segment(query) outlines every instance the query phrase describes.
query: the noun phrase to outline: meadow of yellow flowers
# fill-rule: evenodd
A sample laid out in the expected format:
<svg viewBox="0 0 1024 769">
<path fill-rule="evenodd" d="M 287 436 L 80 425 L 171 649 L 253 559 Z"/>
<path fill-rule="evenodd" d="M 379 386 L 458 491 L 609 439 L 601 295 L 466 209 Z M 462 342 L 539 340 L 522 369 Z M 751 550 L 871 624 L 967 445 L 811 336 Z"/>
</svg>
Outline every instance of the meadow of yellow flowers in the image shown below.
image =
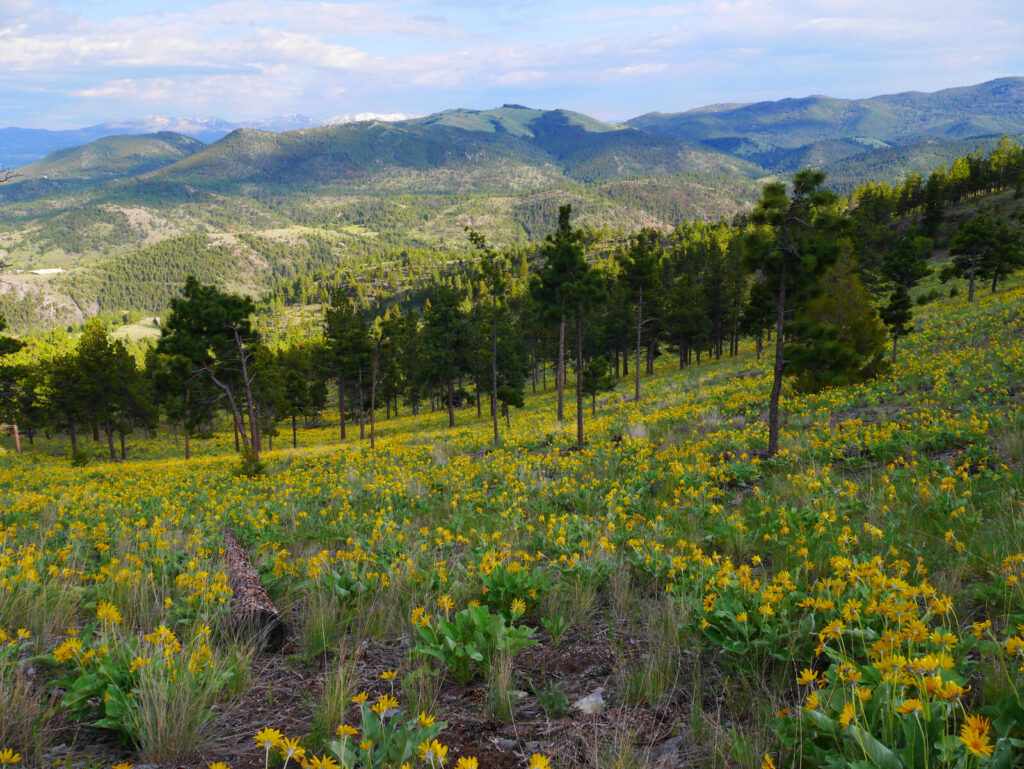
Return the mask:
<svg viewBox="0 0 1024 769">
<path fill-rule="evenodd" d="M 786 398 L 781 455 L 763 460 L 770 367 L 745 346 L 739 356 L 676 371 L 668 360 L 645 383 L 642 403 L 616 391 L 599 399 L 586 450 L 573 451 L 572 425 L 558 424 L 549 394 L 530 398 L 495 451 L 486 419 L 449 430 L 441 413 L 380 421 L 376 451 L 354 440 L 339 445 L 331 422 L 304 437 L 310 448 L 269 452 L 264 476 L 240 476 L 226 436 L 201 443 L 188 463 L 170 434 L 141 444 L 132 462 L 70 468 L 56 443 L 0 457 L 0 504 L 4 509 L 0 561 L 0 765 L 124 766 L 477 767 L 779 766 L 912 768 L 1024 766 L 1024 284 L 1019 280 L 971 305 L 953 297 L 922 306 L 894 372 L 867 384 Z M 226 529 L 245 546 L 291 632 L 287 648 L 273 662 L 230 619 L 232 595 L 221 554 Z"/>
</svg>

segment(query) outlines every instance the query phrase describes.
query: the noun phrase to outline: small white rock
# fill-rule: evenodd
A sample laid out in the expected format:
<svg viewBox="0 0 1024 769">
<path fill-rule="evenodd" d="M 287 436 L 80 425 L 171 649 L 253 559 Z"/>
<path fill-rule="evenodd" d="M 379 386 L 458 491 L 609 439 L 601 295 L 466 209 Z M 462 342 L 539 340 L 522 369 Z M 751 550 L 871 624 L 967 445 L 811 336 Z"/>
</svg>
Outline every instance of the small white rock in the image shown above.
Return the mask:
<svg viewBox="0 0 1024 769">
<path fill-rule="evenodd" d="M 588 715 L 593 715 L 599 712 L 603 708 L 605 701 L 602 695 L 603 687 L 599 687 L 593 692 L 578 700 L 572 704 L 572 707 Z"/>
</svg>

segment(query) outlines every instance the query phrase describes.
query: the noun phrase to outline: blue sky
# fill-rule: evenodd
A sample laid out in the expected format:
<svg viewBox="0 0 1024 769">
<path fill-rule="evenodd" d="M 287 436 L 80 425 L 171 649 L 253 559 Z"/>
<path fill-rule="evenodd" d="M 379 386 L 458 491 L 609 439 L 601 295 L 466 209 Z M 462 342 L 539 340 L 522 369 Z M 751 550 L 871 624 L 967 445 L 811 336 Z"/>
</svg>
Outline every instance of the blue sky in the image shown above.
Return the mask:
<svg viewBox="0 0 1024 769">
<path fill-rule="evenodd" d="M 511 102 L 547 108 L 565 107 L 615 121 L 653 110 L 678 111 L 713 103 L 754 101 L 820 93 L 848 97 L 966 85 L 1005 75 L 1024 75 L 1024 0 L 690 0 L 686 2 L 540 0 L 402 0 L 375 2 L 320 2 L 316 0 L 224 0 L 220 2 L 129 0 L 0 0 L 0 125 L 62 128 L 143 115 L 212 116 L 238 121 L 296 112 L 316 117 L 365 113 L 425 114 L 451 107 L 485 108 Z"/>
</svg>

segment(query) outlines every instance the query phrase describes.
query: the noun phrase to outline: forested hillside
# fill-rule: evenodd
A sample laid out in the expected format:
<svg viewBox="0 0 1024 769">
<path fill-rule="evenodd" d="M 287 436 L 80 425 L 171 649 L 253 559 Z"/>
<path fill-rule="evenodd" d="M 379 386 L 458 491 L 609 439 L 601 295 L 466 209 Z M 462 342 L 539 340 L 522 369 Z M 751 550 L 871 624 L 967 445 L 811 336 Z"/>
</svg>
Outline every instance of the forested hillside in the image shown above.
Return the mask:
<svg viewBox="0 0 1024 769">
<path fill-rule="evenodd" d="M 834 184 L 845 187 L 870 181 L 893 181 L 909 169 L 921 172 L 921 162 L 931 169 L 975 148 L 980 140 L 1024 133 L 1024 78 L 1010 76 L 974 86 L 947 89 L 933 93 L 910 92 L 855 100 L 838 99 L 825 96 L 703 108 L 675 114 L 651 113 L 629 120 L 627 124 L 650 132 L 679 138 L 750 160 L 767 169 L 787 173 L 809 164 L 829 170 Z M 846 157 L 853 162 L 835 165 Z M 882 169 L 885 179 L 875 174 Z"/>
<path fill-rule="evenodd" d="M 3 274 L 4 286 L 38 278 L 102 312 L 79 327 L 14 338 L 0 319 L 0 488 L 6 551 L 0 562 L 0 623 L 7 663 L 0 666 L 0 763 L 110 765 L 265 767 L 300 757 L 309 767 L 602 767 L 1012 767 L 1024 737 L 1021 494 L 1024 464 L 1024 148 L 1006 138 L 993 150 L 893 184 L 872 182 L 840 197 L 813 168 L 764 184 L 748 211 L 718 220 L 615 229 L 584 223 L 574 205 L 594 206 L 595 190 L 642 196 L 651 180 L 616 180 L 604 186 L 542 191 L 526 213 L 531 237 L 518 244 L 480 214 L 449 235 L 458 249 L 431 248 L 421 212 L 444 215 L 464 198 L 440 194 L 369 200 L 355 198 L 282 209 L 306 224 L 257 229 L 199 227 L 53 275 Z M 251 225 L 283 213 L 255 196 L 233 210 Z M 129 228 L 142 226 L 136 211 L 106 200 L 93 213 L 122 210 Z M 427 245 L 402 246 L 411 231 Z M 342 257 L 358 242 L 360 262 Z M 200 201 L 179 206 L 202 217 Z"/>
<path fill-rule="evenodd" d="M 202 142 L 180 134 L 166 132 L 147 135 L 105 137 L 86 145 L 56 151 L 40 161 L 18 168 L 19 178 L 56 180 L 60 179 L 93 180 L 100 181 L 132 177 L 167 166 L 198 151 L 205 146 Z"/>
<path fill-rule="evenodd" d="M 189 270 L 207 275 L 231 263 L 229 286 L 290 304 L 324 299 L 324 283 L 337 274 L 395 288 L 427 280 L 466 255 L 464 227 L 485 228 L 498 246 L 526 247 L 552 229 L 559 205 L 571 202 L 581 223 L 610 245 L 645 227 L 668 231 L 687 220 L 713 221 L 749 212 L 763 183 L 806 166 L 825 169 L 827 187 L 848 196 L 867 181 L 923 186 L 933 170 L 946 166 L 951 187 L 960 188 L 984 155 L 997 149 L 1002 130 L 1018 136 L 1024 130 L 1021 79 L 1008 78 L 968 88 L 849 101 L 821 97 L 699 110 L 677 115 L 648 115 L 618 126 L 565 110 L 546 111 L 514 105 L 484 111 L 459 109 L 395 123 L 371 121 L 282 132 L 240 129 L 207 146 L 177 134 L 111 137 L 59 153 L 19 170 L 20 176 L 0 187 L 0 247 L 10 271 L 0 287 L 0 307 L 18 332 L 80 322 L 95 313 L 158 312 Z M 32 275 L 33 269 L 67 269 L 59 275 Z M 199 252 L 191 248 L 199 232 L 209 239 Z"/>
</svg>

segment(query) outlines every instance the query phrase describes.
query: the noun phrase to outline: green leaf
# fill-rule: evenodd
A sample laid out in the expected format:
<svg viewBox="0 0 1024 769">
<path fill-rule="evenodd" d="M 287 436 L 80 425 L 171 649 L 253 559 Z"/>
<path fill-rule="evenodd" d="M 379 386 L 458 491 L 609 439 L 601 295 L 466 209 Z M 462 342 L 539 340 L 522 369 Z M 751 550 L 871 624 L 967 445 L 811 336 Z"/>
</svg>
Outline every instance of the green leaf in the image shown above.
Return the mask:
<svg viewBox="0 0 1024 769">
<path fill-rule="evenodd" d="M 820 731 L 829 734 L 835 734 L 838 727 L 837 723 L 819 710 L 802 710 L 805 721 Z"/>
<path fill-rule="evenodd" d="M 898 756 L 869 733 L 855 724 L 850 724 L 843 734 L 844 738 L 851 742 L 856 749 L 862 750 L 871 763 L 883 769 L 904 769 L 904 764 Z"/>
</svg>

